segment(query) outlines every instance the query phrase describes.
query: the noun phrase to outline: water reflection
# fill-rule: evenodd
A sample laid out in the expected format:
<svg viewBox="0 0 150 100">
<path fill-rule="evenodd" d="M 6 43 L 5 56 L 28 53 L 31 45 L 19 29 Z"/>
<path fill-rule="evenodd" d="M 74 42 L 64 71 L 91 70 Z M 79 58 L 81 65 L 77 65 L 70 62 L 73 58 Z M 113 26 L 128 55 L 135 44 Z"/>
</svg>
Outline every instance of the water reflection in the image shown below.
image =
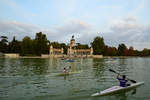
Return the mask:
<svg viewBox="0 0 150 100">
<path fill-rule="evenodd" d="M 97 77 L 102 77 L 105 70 L 104 65 L 104 59 L 93 59 L 93 68 L 94 76 Z"/>
<path fill-rule="evenodd" d="M 116 98 L 116 100 L 127 100 L 127 96 L 125 92 L 121 92 L 123 93 L 120 93 L 115 96 Z"/>
<path fill-rule="evenodd" d="M 75 65 L 73 61 L 71 64 L 70 62 L 71 71 L 74 72 L 75 70 Z"/>
<path fill-rule="evenodd" d="M 126 71 L 127 65 L 127 59 L 125 58 L 120 58 L 118 62 L 118 67 L 119 65 L 118 70 L 118 71 L 122 73 Z"/>
<path fill-rule="evenodd" d="M 20 59 L 22 60 L 20 65 L 22 65 L 22 71 L 26 77 L 27 74 L 28 75 L 41 75 L 45 74 L 48 68 L 47 64 L 47 60 L 45 59 L 40 59 L 36 58 L 38 59 Z"/>
<path fill-rule="evenodd" d="M 130 90 L 121 92 L 117 94 L 115 94 L 116 100 L 129 100 L 127 99 L 129 95 L 135 95 L 136 93 L 136 89 L 132 90 Z M 128 95 L 128 92 L 132 92 L 130 93 Z"/>
<path fill-rule="evenodd" d="M 31 59 L 27 58 L 29 59 L 0 59 L 0 99 L 3 100 L 33 100 L 31 99 L 36 100 L 36 99 L 43 100 L 47 99 L 48 100 L 73 100 L 71 99 L 80 100 L 96 100 L 94 99 L 101 100 L 133 100 L 131 99 L 135 97 L 138 98 L 143 97 L 144 99 L 142 100 L 149 100 L 149 93 L 150 89 L 149 89 L 148 85 L 143 85 L 145 86 L 145 88 L 141 87 L 140 90 L 133 90 L 130 92 L 123 93 L 119 93 L 114 95 L 95 98 L 92 98 L 90 95 L 94 93 L 111 87 L 115 85 L 118 85 L 118 81 L 116 79 L 116 74 L 109 72 L 108 68 L 111 68 L 117 71 L 127 74 L 130 78 L 135 79 L 139 81 L 144 81 L 148 84 L 149 82 L 149 72 L 150 68 L 146 66 L 148 66 L 149 65 L 150 59 L 146 59 L 146 63 L 144 58 L 138 59 L 131 59 L 134 61 L 130 62 L 129 63 L 130 59 L 77 59 L 73 62 L 66 62 L 58 58 L 42 59 Z M 62 71 L 64 67 L 68 67 L 71 66 L 71 71 L 83 71 L 80 73 L 71 75 L 63 77 L 57 77 L 51 74 L 55 73 L 57 74 L 61 72 L 63 72 Z M 133 76 L 129 73 L 134 73 L 135 75 Z M 132 64 L 132 68 L 130 67 Z"/>
<path fill-rule="evenodd" d="M 131 94 L 134 95 L 136 94 L 136 90 L 135 88 Z"/>
</svg>

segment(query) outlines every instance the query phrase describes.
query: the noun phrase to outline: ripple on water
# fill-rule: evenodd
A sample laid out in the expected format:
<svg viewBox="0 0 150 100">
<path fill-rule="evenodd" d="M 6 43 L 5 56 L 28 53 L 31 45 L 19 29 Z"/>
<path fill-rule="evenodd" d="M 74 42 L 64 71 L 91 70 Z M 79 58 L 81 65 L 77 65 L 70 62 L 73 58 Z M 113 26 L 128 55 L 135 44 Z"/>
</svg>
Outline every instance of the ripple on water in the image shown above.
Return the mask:
<svg viewBox="0 0 150 100">
<path fill-rule="evenodd" d="M 118 58 L 114 59 L 110 58 L 111 59 L 77 59 L 71 63 L 64 62 L 58 59 L 18 59 L 12 60 L 10 59 L 0 60 L 0 99 L 15 100 L 71 100 L 119 100 L 117 99 L 124 100 L 149 100 L 149 96 L 150 90 L 149 83 L 150 85 L 149 76 L 150 68 L 148 67 L 150 64 L 150 58 L 139 58 L 141 59 L 133 58 L 120 59 Z M 94 93 L 108 88 L 115 85 L 119 84 L 116 78 L 116 74 L 109 72 L 109 69 L 114 69 L 122 74 L 126 74 L 129 78 L 134 79 L 137 81 L 144 81 L 145 84 L 137 89 L 136 94 L 132 95 L 130 92 L 125 95 L 124 94 L 120 94 L 108 96 L 94 98 L 89 96 Z M 51 73 L 61 72 L 64 66 L 72 66 L 72 70 L 77 71 L 81 70 L 84 72 L 76 74 L 63 77 L 57 77 Z"/>
</svg>

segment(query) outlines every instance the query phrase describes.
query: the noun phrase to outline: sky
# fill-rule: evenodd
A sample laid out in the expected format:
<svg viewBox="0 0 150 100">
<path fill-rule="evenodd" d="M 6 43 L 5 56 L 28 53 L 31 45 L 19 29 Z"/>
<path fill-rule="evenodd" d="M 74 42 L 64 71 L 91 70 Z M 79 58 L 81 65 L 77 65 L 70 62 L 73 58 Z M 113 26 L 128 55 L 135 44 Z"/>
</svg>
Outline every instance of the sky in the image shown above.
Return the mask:
<svg viewBox="0 0 150 100">
<path fill-rule="evenodd" d="M 150 19 L 149 21 L 150 15 L 150 0 L 0 0 L 0 36 L 7 36 L 10 41 L 12 40 L 13 36 L 15 36 L 17 40 L 22 40 L 26 35 L 34 39 L 37 32 L 42 32 L 47 35 L 48 40 L 53 41 L 68 43 L 69 43 L 72 35 L 74 35 L 77 42 L 84 44 L 89 44 L 93 41 L 94 37 L 99 36 L 103 37 L 105 44 L 111 46 L 118 47 L 119 44 L 124 43 L 128 48 L 133 45 L 134 49 L 142 50 L 146 48 L 150 49 Z"/>
</svg>

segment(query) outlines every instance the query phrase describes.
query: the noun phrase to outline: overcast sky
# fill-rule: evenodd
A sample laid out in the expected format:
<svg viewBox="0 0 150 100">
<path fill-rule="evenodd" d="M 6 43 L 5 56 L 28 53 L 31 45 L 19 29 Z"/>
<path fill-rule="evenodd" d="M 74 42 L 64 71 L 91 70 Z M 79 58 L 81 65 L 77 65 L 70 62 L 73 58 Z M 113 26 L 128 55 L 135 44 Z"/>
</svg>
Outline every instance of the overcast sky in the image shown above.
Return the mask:
<svg viewBox="0 0 150 100">
<path fill-rule="evenodd" d="M 17 39 L 21 41 L 24 36 L 29 36 L 34 39 L 36 32 L 42 32 L 47 35 L 48 40 L 69 43 L 71 36 L 74 35 L 77 42 L 90 44 L 95 36 L 101 36 L 104 38 L 105 44 L 116 47 L 123 42 L 127 47 L 132 46 L 136 49 L 141 50 L 144 48 L 150 48 L 150 8 L 150 0 L 0 0 L 0 36 L 3 35 L 7 36 L 10 41 L 14 35 Z"/>
</svg>

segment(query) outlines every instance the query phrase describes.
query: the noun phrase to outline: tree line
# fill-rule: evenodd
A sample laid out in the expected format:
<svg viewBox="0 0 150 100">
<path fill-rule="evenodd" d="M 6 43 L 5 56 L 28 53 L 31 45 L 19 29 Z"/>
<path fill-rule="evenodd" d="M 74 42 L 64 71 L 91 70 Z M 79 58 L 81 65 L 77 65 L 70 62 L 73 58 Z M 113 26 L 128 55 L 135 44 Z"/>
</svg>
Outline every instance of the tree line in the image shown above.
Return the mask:
<svg viewBox="0 0 150 100">
<path fill-rule="evenodd" d="M 36 56 L 36 55 L 38 56 L 42 54 L 48 54 L 49 52 L 49 45 L 50 41 L 48 40 L 47 39 L 46 35 L 41 32 L 37 33 L 36 34 L 35 39 L 32 39 L 28 36 L 27 36 L 22 39 L 22 41 L 15 40 L 17 39 L 14 36 L 13 39 L 11 42 L 8 42 L 8 38 L 5 36 L 1 36 L 0 39 L 1 37 L 0 46 L 0 52 L 7 53 L 18 53 L 23 56 Z"/>
<path fill-rule="evenodd" d="M 135 51 L 133 46 L 130 46 L 128 49 L 127 46 L 124 44 L 123 43 L 118 45 L 118 48 L 109 46 L 107 45 L 105 45 L 103 37 L 101 37 L 97 36 L 97 38 L 96 36 L 91 44 L 93 48 L 94 52 L 94 54 L 101 54 L 105 56 L 150 56 L 150 49 L 144 48 L 142 51 L 136 50 Z"/>
<path fill-rule="evenodd" d="M 42 54 L 49 54 L 49 51 L 50 45 L 53 45 L 54 48 L 59 48 L 57 49 L 63 48 L 64 50 L 64 54 L 67 54 L 67 49 L 70 47 L 64 43 L 52 42 L 51 42 L 47 39 L 46 34 L 44 34 L 41 32 L 38 33 L 37 32 L 34 39 L 32 39 L 28 36 L 24 37 L 21 41 L 16 40 L 16 39 L 17 38 L 13 37 L 12 41 L 8 42 L 8 38 L 5 36 L 0 36 L 0 52 L 5 53 L 18 53 L 22 56 L 40 56 Z M 150 56 L 150 49 L 146 49 L 146 48 L 141 51 L 135 50 L 134 49 L 132 46 L 128 49 L 125 44 L 120 44 L 119 43 L 118 48 L 105 45 L 103 37 L 96 36 L 91 43 L 91 45 L 93 48 L 93 54 L 96 55 L 103 54 L 101 55 L 108 56 Z M 89 46 L 86 44 L 84 44 L 76 43 L 76 46 L 73 48 L 80 49 L 89 49 Z"/>
</svg>

